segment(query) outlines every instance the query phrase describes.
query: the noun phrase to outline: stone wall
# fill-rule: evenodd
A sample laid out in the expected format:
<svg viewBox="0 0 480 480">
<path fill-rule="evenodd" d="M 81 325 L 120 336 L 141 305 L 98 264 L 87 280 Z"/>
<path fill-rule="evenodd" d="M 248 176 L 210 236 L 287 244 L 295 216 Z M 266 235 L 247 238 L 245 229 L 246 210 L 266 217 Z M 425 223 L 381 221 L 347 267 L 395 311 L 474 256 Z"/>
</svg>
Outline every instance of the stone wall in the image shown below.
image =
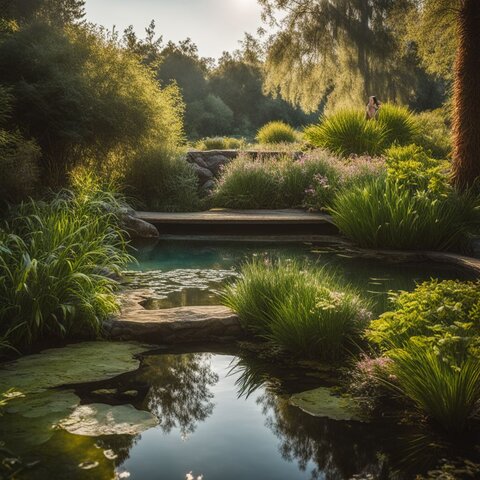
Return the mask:
<svg viewBox="0 0 480 480">
<path fill-rule="evenodd" d="M 286 154 L 291 155 L 293 159 L 297 159 L 302 156 L 302 152 L 263 151 L 250 151 L 228 150 L 212 150 L 206 151 L 195 150 L 187 152 L 186 160 L 191 163 L 195 170 L 199 179 L 199 183 L 202 193 L 207 194 L 211 191 L 215 184 L 215 180 L 219 175 L 223 166 L 227 164 L 241 154 L 245 154 L 260 161 L 267 158 L 283 156 Z"/>
</svg>

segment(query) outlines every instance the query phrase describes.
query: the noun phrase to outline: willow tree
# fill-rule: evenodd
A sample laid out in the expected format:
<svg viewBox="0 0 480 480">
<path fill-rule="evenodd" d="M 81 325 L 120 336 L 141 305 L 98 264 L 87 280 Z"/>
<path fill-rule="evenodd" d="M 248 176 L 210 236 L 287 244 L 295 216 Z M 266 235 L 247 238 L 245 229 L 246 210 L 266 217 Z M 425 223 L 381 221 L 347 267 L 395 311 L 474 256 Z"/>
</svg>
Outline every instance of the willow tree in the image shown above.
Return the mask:
<svg viewBox="0 0 480 480">
<path fill-rule="evenodd" d="M 266 63 L 266 89 L 271 92 L 279 92 L 282 97 L 308 111 L 315 109 L 323 99 L 330 108 L 347 104 L 364 104 L 367 96 L 375 94 L 381 98 L 396 101 L 406 101 L 415 89 L 416 78 L 407 46 L 400 42 L 405 25 L 406 14 L 412 7 L 412 0 L 389 1 L 385 0 L 258 0 L 263 5 L 265 18 L 277 23 L 278 29 L 269 41 Z"/>
</svg>

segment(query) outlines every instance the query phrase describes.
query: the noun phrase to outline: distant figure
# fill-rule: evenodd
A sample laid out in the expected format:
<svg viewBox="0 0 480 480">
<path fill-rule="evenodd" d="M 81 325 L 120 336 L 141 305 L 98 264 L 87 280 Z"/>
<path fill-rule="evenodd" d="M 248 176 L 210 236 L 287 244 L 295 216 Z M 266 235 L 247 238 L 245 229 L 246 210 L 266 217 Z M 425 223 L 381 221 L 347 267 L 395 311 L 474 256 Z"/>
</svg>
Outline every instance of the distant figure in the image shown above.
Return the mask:
<svg viewBox="0 0 480 480">
<path fill-rule="evenodd" d="M 366 120 L 371 120 L 376 118 L 379 109 L 380 109 L 381 105 L 376 96 L 370 96 L 369 99 L 368 103 L 366 107 Z"/>
</svg>

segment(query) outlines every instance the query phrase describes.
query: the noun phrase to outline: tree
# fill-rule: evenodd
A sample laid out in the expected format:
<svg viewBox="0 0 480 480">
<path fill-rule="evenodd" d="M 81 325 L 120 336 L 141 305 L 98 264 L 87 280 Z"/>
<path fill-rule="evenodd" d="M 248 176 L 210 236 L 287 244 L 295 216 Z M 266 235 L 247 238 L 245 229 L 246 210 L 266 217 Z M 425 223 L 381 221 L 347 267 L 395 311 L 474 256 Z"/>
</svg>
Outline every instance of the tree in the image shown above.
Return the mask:
<svg viewBox="0 0 480 480">
<path fill-rule="evenodd" d="M 140 63 L 137 56 L 121 48 L 114 39 L 106 38 L 95 27 L 70 25 L 60 28 L 37 20 L 10 33 L 0 36 L 0 82 L 8 87 L 15 99 L 12 103 L 11 121 L 26 137 L 35 139 L 41 149 L 42 155 L 40 164 L 44 182 L 53 186 L 64 183 L 69 170 L 78 163 L 87 159 L 106 160 L 114 151 L 125 157 L 146 142 L 173 146 L 182 140 L 182 104 L 176 88 L 161 89 L 152 71 Z"/>
<path fill-rule="evenodd" d="M 264 17 L 275 21 L 276 14 L 281 13 L 282 19 L 278 22 L 280 28 L 268 45 L 266 64 L 266 88 L 272 93 L 278 92 L 291 103 L 300 105 L 306 110 L 311 111 L 317 108 L 321 101 L 327 100 L 330 108 L 353 104 L 363 104 L 368 95 L 376 94 L 382 99 L 406 102 L 415 86 L 416 78 L 409 61 L 399 42 L 400 34 L 404 28 L 405 15 L 411 8 L 412 0 L 387 1 L 383 0 L 259 0 L 264 8 Z"/>
<path fill-rule="evenodd" d="M 419 47 L 419 53 L 427 69 L 436 74 L 453 81 L 453 97 L 452 101 L 453 113 L 453 178 L 456 185 L 461 188 L 471 187 L 480 177 L 480 95 L 480 2 L 476 0 L 417 0 L 414 12 L 416 20 L 416 26 L 410 30 Z"/>
<path fill-rule="evenodd" d="M 35 19 L 42 19 L 56 25 L 64 25 L 79 22 L 85 17 L 85 0 L 0 0 L 0 11 L 3 18 L 15 19 L 21 22 L 28 22 Z"/>
</svg>

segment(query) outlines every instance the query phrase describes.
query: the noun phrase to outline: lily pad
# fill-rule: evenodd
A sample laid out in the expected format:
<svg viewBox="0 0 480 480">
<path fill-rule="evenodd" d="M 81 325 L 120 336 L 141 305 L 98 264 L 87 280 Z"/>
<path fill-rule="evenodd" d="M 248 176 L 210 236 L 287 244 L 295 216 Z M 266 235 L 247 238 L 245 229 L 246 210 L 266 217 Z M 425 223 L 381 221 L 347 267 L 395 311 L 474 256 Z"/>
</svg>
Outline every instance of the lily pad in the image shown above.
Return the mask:
<svg viewBox="0 0 480 480">
<path fill-rule="evenodd" d="M 21 446 L 31 446 L 40 445 L 50 440 L 54 433 L 54 428 L 57 423 L 71 413 L 80 402 L 80 400 L 72 391 L 47 391 L 38 393 L 32 394 L 24 398 L 18 398 L 10 401 L 1 419 L 1 431 L 2 439 L 7 440 L 10 448 Z"/>
<path fill-rule="evenodd" d="M 78 406 L 70 416 L 60 421 L 57 425 L 58 428 L 62 428 L 71 434 L 95 437 L 105 435 L 135 435 L 158 425 L 158 419 L 152 414 L 148 412 L 135 409 L 132 405 L 111 406 L 104 404 L 91 404 Z"/>
<path fill-rule="evenodd" d="M 66 347 L 46 350 L 40 353 L 23 357 L 15 361 L 4 364 L 0 370 L 0 392 L 13 388 L 23 393 L 39 392 L 49 388 L 67 384 L 92 382 L 108 379 L 124 373 L 136 370 L 139 366 L 139 361 L 133 356 L 146 350 L 150 347 L 132 342 L 85 342 L 66 346 Z"/>
<path fill-rule="evenodd" d="M 313 416 L 322 417 L 326 417 L 335 420 L 354 421 L 366 421 L 366 419 L 361 413 L 356 402 L 353 398 L 335 395 L 330 388 L 322 387 L 316 389 L 292 395 L 289 400 L 290 404 L 299 408 L 303 411 Z"/>
</svg>

